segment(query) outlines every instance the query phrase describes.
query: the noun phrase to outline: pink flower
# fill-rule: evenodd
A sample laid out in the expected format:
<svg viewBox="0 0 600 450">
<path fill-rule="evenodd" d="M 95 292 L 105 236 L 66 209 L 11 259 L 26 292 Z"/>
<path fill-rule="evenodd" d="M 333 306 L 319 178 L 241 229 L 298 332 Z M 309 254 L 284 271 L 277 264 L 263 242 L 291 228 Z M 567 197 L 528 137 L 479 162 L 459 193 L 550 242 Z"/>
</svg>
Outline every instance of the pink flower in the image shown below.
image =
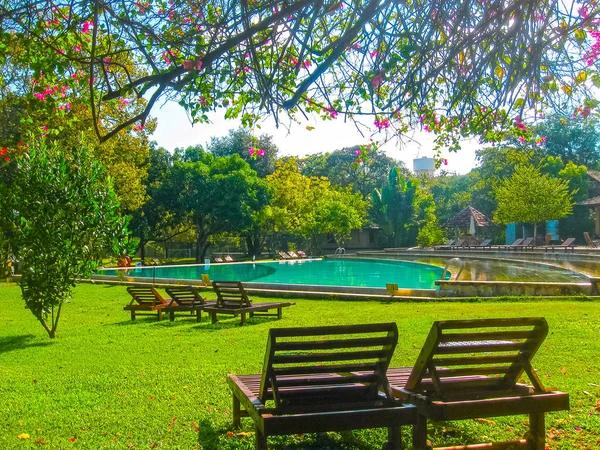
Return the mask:
<svg viewBox="0 0 600 450">
<path fill-rule="evenodd" d="M 80 45 L 76 45 L 74 48 L 74 49 L 76 52 L 80 52 L 82 50 L 82 46 Z"/>
<path fill-rule="evenodd" d="M 375 58 L 378 54 L 377 50 L 373 50 L 370 54 L 371 57 L 374 58 Z"/>
<path fill-rule="evenodd" d="M 83 34 L 87 34 L 94 25 L 92 21 L 85 21 L 84 23 L 83 21 L 82 32 Z"/>
<path fill-rule="evenodd" d="M 355 49 L 360 49 L 360 44 L 358 43 L 354 43 L 352 47 Z"/>
<path fill-rule="evenodd" d="M 290 60 L 290 64 L 295 67 L 296 65 L 297 67 L 298 61 L 298 60 L 294 58 L 291 58 Z"/>
<path fill-rule="evenodd" d="M 527 130 L 527 126 L 523 123 L 520 117 L 517 117 L 515 120 L 515 126 L 519 129 L 525 131 Z"/>
<path fill-rule="evenodd" d="M 263 149 L 259 149 L 258 154 L 260 156 L 264 156 L 265 154 L 265 150 Z"/>
<path fill-rule="evenodd" d="M 244 72 L 248 73 L 250 72 L 250 68 L 248 67 L 244 67 Z"/>
<path fill-rule="evenodd" d="M 538 137 L 540 138 L 536 139 L 536 145 L 539 146 L 540 146 L 546 142 L 546 137 Z"/>
<path fill-rule="evenodd" d="M 374 125 L 380 130 L 385 128 L 385 129 L 389 128 L 390 124 L 388 119 L 386 118 L 382 119 L 377 119 L 374 121 Z"/>
<path fill-rule="evenodd" d="M 355 150 L 355 156 L 359 156 L 361 154 L 360 150 Z"/>
<path fill-rule="evenodd" d="M 311 62 L 311 61 L 307 59 L 307 60 L 304 61 L 304 67 L 306 68 L 310 67 L 312 63 Z"/>
<path fill-rule="evenodd" d="M 334 119 L 337 118 L 338 114 L 338 112 L 331 106 L 327 108 L 326 107 L 324 111 L 328 112 L 330 117 L 330 118 Z"/>
<path fill-rule="evenodd" d="M 516 139 L 521 143 L 525 143 L 526 141 L 526 139 L 522 137 L 520 137 Z"/>
</svg>

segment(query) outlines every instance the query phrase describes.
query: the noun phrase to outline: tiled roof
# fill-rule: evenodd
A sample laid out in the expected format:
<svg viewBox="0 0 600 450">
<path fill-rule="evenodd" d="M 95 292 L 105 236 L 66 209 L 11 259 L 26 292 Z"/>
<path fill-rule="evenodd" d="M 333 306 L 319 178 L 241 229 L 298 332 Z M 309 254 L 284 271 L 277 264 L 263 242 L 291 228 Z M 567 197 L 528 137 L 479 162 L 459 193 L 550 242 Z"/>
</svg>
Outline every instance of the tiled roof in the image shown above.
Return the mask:
<svg viewBox="0 0 600 450">
<path fill-rule="evenodd" d="M 475 222 L 476 226 L 480 227 L 489 226 L 489 221 L 484 214 L 469 205 L 453 217 L 446 222 L 444 226 L 451 228 L 469 228 L 470 224 L 471 217 L 473 217 Z"/>
<path fill-rule="evenodd" d="M 581 202 L 578 202 L 577 205 L 590 206 L 600 206 L 600 196 L 596 196 L 596 197 L 591 198 Z"/>
</svg>

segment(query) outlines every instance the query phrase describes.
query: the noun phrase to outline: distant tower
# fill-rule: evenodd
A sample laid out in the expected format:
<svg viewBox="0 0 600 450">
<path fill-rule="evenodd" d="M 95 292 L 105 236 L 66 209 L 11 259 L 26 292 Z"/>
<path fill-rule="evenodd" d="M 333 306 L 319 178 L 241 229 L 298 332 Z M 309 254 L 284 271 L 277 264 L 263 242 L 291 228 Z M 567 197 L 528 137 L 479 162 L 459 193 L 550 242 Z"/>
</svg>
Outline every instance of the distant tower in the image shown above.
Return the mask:
<svg viewBox="0 0 600 450">
<path fill-rule="evenodd" d="M 434 158 L 424 157 L 419 158 L 415 158 L 413 161 L 413 169 L 416 175 L 420 175 L 425 174 L 431 177 L 435 176 L 434 175 L 435 170 L 435 162 Z"/>
</svg>

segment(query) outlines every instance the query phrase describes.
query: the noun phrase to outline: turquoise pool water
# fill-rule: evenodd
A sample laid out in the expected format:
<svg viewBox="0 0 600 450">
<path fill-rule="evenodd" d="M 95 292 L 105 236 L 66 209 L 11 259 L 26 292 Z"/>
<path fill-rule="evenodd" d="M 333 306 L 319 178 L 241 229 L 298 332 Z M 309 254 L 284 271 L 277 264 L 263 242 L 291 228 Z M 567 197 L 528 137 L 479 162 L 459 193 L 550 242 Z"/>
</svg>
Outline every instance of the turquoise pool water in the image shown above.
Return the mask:
<svg viewBox="0 0 600 450">
<path fill-rule="evenodd" d="M 201 274 L 209 274 L 211 280 L 235 281 L 285 284 L 372 287 L 385 288 L 387 283 L 398 284 L 399 288 L 426 289 L 437 289 L 433 282 L 441 278 L 444 269 L 431 265 L 404 261 L 342 260 L 310 260 L 303 260 L 248 263 L 173 266 L 133 268 L 128 272 L 128 276 L 162 279 L 201 280 Z M 117 270 L 113 269 L 102 270 L 100 275 L 111 275 L 116 276 Z"/>
</svg>

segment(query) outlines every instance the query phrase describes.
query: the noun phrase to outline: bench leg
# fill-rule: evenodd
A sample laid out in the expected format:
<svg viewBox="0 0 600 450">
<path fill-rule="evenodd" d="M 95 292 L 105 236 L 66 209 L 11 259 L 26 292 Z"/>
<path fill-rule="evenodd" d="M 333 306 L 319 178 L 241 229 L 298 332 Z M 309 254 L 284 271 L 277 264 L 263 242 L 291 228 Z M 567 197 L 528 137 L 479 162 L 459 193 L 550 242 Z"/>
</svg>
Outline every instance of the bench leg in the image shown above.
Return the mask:
<svg viewBox="0 0 600 450">
<path fill-rule="evenodd" d="M 213 324 L 217 323 L 217 316 L 215 312 L 211 312 L 210 315 L 211 313 L 211 319 Z"/>
<path fill-rule="evenodd" d="M 530 435 L 528 440 L 530 445 L 530 448 L 534 450 L 545 450 L 545 416 L 543 412 L 541 413 L 532 413 L 529 415 L 530 427 Z"/>
<path fill-rule="evenodd" d="M 241 314 L 241 324 L 242 326 L 245 325 L 246 321 L 246 313 L 244 312 L 242 313 Z"/>
<path fill-rule="evenodd" d="M 402 443 L 401 426 L 395 427 L 388 427 L 388 442 L 384 448 L 387 450 L 401 450 Z"/>
<path fill-rule="evenodd" d="M 260 431 L 258 427 L 255 427 L 256 446 L 256 450 L 267 450 L 267 442 L 266 438 L 262 432 Z"/>
<path fill-rule="evenodd" d="M 135 321 L 135 310 L 131 310 L 130 312 L 131 320 L 134 321 Z"/>
<path fill-rule="evenodd" d="M 172 309 L 169 313 L 170 317 L 170 321 L 173 322 L 175 317 L 174 309 L 173 311 Z"/>
<path fill-rule="evenodd" d="M 425 450 L 427 447 L 427 418 L 423 416 L 419 415 L 417 418 L 417 424 L 413 425 L 413 449 L 418 450 Z"/>
<path fill-rule="evenodd" d="M 161 321 L 163 317 L 162 318 L 163 314 L 163 313 L 162 309 L 158 309 L 158 314 L 157 312 L 158 317 L 158 321 Z"/>
<path fill-rule="evenodd" d="M 282 307 L 279 307 L 277 310 L 277 315 L 278 319 L 282 319 Z"/>
<path fill-rule="evenodd" d="M 241 424 L 240 409 L 240 402 L 238 398 L 234 395 L 233 396 L 233 427 L 235 428 L 239 428 Z"/>
<path fill-rule="evenodd" d="M 197 322 L 201 322 L 201 310 L 197 310 L 196 313 L 196 318 Z"/>
</svg>

